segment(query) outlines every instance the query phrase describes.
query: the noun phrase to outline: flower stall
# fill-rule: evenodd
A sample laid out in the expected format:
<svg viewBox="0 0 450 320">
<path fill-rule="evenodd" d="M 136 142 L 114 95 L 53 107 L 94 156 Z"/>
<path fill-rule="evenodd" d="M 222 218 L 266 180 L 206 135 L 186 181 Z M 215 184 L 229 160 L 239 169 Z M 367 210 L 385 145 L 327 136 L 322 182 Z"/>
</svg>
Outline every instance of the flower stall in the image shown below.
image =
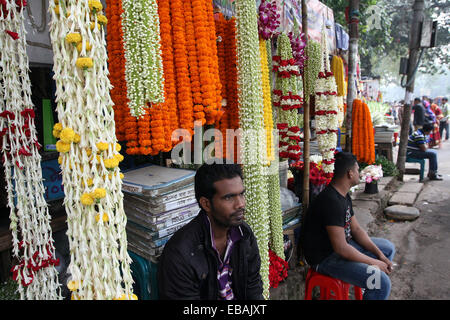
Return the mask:
<svg viewBox="0 0 450 320">
<path fill-rule="evenodd" d="M 5 30 L 0 39 L 8 50 L 2 51 L 2 70 L 15 70 L 16 74 L 2 72 L 0 81 L 8 85 L 3 95 L 8 98 L 0 107 L 2 148 L 7 186 L 14 254 L 21 262 L 12 269 L 23 299 L 61 299 L 60 287 L 69 289 L 71 299 L 137 299 L 156 298 L 132 290 L 138 263 L 146 264 L 153 272 L 164 245 L 175 231 L 191 220 L 198 213 L 192 183 L 196 166 L 213 157 L 242 164 L 246 191 L 246 220 L 254 231 L 260 252 L 264 297 L 270 299 L 270 288 L 275 288 L 288 277 L 289 257 L 286 250 L 285 231 L 299 225 L 301 213 L 300 206 L 305 166 L 303 151 L 308 147 L 310 200 L 327 185 L 332 177 L 335 152 L 339 145 L 338 132 L 344 118 L 345 70 L 341 57 L 329 57 L 335 50 L 334 30 L 326 27 L 333 22 L 332 12 L 318 1 L 310 1 L 309 14 L 324 18 L 303 32 L 297 1 L 255 0 L 121 0 L 52 0 L 48 2 L 51 67 L 53 72 L 55 125 L 50 126 L 62 181 L 70 257 L 68 282 L 59 285 L 55 269 L 57 265 L 46 205 L 39 192 L 27 192 L 27 187 L 43 192 L 38 139 L 33 125 L 34 109 L 29 100 L 29 86 L 18 86 L 18 81 L 28 84 L 23 22 L 25 1 L 10 1 L 2 8 L 1 25 Z M 292 208 L 284 209 L 285 180 L 278 169 L 287 162 L 294 177 L 294 193 L 299 197 Z M 194 147 L 193 155 L 182 150 L 182 163 L 174 158 L 181 146 Z M 312 119 L 313 139 L 305 139 L 305 126 Z M 161 176 L 170 177 L 176 189 L 166 189 Z M 31 230 L 30 224 L 39 224 L 39 230 Z M 35 205 L 41 214 L 32 214 Z M 149 182 L 142 179 L 153 175 Z"/>
</svg>

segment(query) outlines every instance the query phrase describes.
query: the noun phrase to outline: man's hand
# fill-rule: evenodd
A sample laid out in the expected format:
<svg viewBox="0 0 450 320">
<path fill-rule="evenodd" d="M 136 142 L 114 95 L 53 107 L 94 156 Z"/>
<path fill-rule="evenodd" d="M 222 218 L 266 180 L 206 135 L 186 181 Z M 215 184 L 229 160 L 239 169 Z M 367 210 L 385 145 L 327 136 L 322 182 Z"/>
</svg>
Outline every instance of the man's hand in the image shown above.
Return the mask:
<svg viewBox="0 0 450 320">
<path fill-rule="evenodd" d="M 379 269 L 387 274 L 390 274 L 392 267 L 389 267 L 387 263 L 383 261 L 375 259 L 372 265 L 378 267 Z"/>
<path fill-rule="evenodd" d="M 387 264 L 387 267 L 390 273 L 391 272 L 393 271 L 393 262 L 391 261 L 383 254 L 383 255 L 379 257 L 380 260 Z"/>
</svg>

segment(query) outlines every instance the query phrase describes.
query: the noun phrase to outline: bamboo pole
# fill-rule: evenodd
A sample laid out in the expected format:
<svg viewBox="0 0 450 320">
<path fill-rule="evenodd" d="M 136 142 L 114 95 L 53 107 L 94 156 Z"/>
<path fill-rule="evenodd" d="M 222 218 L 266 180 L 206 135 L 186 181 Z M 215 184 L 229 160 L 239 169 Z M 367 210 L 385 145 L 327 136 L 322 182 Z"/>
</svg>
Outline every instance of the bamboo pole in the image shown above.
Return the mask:
<svg viewBox="0 0 450 320">
<path fill-rule="evenodd" d="M 357 75 L 356 74 L 357 68 L 358 44 L 359 35 L 358 30 L 359 4 L 359 0 L 349 0 L 349 38 L 348 71 L 347 107 L 346 124 L 346 145 L 345 150 L 351 152 L 352 152 L 352 114 L 353 100 L 357 97 L 356 87 L 356 83 L 355 83 Z"/>
<path fill-rule="evenodd" d="M 303 178 L 302 207 L 303 211 L 302 218 L 302 223 L 305 217 L 309 204 L 309 180 L 310 158 L 310 124 L 309 126 L 310 118 L 310 97 L 306 96 L 305 89 L 305 77 L 303 77 L 303 99 L 304 121 L 304 130 L 303 149 L 304 171 Z M 308 40 L 308 36 L 307 7 L 306 0 L 301 0 L 302 8 L 302 31 L 306 36 L 306 43 Z M 306 60 L 306 64 L 309 62 Z"/>
</svg>

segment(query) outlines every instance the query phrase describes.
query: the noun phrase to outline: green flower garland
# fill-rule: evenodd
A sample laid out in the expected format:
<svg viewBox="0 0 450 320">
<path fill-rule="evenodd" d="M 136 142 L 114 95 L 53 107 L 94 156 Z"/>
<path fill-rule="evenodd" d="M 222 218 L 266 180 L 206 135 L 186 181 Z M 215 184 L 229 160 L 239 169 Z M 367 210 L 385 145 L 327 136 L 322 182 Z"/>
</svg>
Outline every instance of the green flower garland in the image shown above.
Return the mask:
<svg viewBox="0 0 450 320">
<path fill-rule="evenodd" d="M 260 273 L 263 284 L 263 295 L 267 300 L 269 296 L 269 257 L 268 252 L 269 232 L 268 202 L 266 177 L 267 169 L 264 165 L 266 152 L 263 116 L 263 101 L 261 67 L 256 8 L 256 2 L 252 0 L 236 0 L 236 24 L 238 79 L 238 99 L 240 107 L 239 115 L 240 127 L 243 131 L 241 143 L 244 183 L 246 190 L 246 220 L 252 229 L 256 237 L 259 249 L 261 261 Z"/>
<path fill-rule="evenodd" d="M 316 80 L 317 80 L 321 65 L 321 55 L 322 51 L 320 43 L 314 40 L 310 39 L 307 43 L 306 50 L 307 60 L 306 65 L 304 69 L 305 85 L 305 95 L 308 100 L 311 94 L 315 94 L 315 90 Z"/>
<path fill-rule="evenodd" d="M 130 101 L 129 106 L 131 114 L 138 118 L 145 114 L 145 109 L 147 102 L 156 103 L 164 102 L 164 81 L 162 60 L 161 56 L 160 35 L 158 9 L 156 0 L 123 0 L 123 25 L 124 41 L 127 90 L 127 96 Z"/>
</svg>

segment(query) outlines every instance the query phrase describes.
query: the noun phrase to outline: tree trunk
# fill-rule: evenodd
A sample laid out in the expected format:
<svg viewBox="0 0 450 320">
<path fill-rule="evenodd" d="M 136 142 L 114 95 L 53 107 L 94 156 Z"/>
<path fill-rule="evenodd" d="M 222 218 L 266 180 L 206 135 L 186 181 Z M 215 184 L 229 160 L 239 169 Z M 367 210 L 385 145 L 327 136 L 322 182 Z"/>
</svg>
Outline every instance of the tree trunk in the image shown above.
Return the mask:
<svg viewBox="0 0 450 320">
<path fill-rule="evenodd" d="M 412 96 L 414 91 L 414 76 L 415 78 L 414 70 L 418 62 L 420 46 L 419 46 L 421 34 L 421 23 L 424 19 L 424 0 L 415 0 L 413 7 L 413 18 L 410 33 L 409 51 L 408 72 L 407 83 L 405 95 L 405 103 L 403 109 L 399 147 L 397 161 L 397 167 L 399 171 L 398 180 L 402 182 L 405 171 L 406 151 L 408 142 L 411 113 Z"/>
<path fill-rule="evenodd" d="M 349 0 L 349 44 L 348 67 L 348 78 L 347 101 L 346 128 L 346 145 L 345 150 L 351 152 L 352 150 L 352 145 L 351 141 L 352 133 L 352 110 L 353 100 L 357 97 L 356 83 L 355 83 L 357 75 L 357 68 L 358 46 L 359 35 L 358 31 L 359 13 L 359 0 Z"/>
</svg>

